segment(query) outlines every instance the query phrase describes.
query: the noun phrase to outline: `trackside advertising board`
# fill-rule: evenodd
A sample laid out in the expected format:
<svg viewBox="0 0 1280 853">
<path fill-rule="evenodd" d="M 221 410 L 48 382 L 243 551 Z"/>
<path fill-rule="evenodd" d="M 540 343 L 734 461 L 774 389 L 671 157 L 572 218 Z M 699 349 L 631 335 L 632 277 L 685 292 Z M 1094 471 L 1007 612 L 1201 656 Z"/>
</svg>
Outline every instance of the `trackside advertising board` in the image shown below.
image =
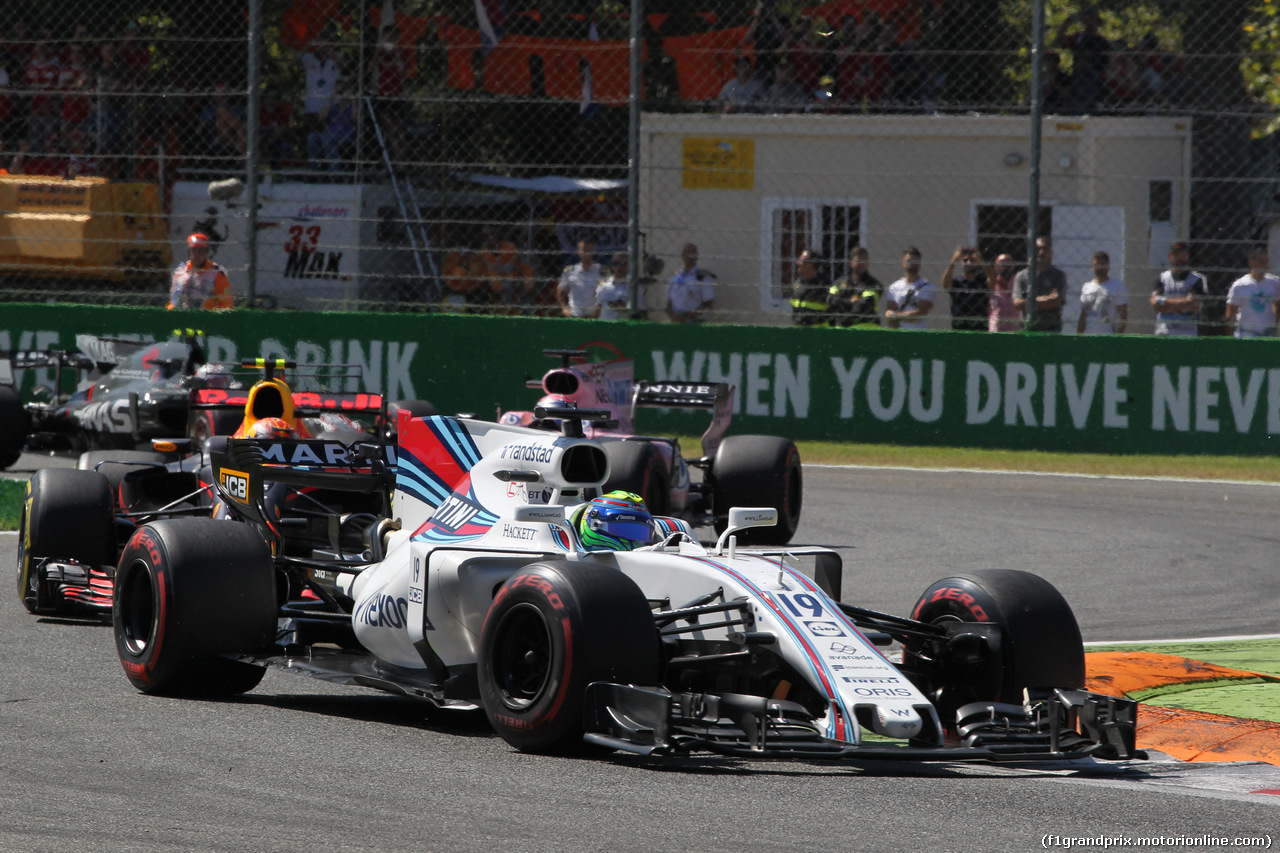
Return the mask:
<svg viewBox="0 0 1280 853">
<path fill-rule="evenodd" d="M 245 311 L 217 314 L 141 309 L 8 304 L 0 314 L 0 349 L 71 348 L 77 334 L 165 338 L 178 326 L 196 326 L 207 334 L 210 360 L 229 362 L 253 356 L 284 357 L 306 364 L 359 364 L 362 377 L 348 379 L 344 390 L 383 393 L 390 399 L 429 399 L 446 413 L 468 412 L 491 419 L 499 409 L 530 409 L 540 394 L 524 385 L 557 363 L 540 351 L 604 342 L 634 358 L 636 379 L 731 383 L 737 387 L 732 434 L 767 433 L 802 439 L 1115 453 L 1270 454 L 1280 449 L 1280 341 L 1071 336 L 618 323 L 580 320 Z M 636 430 L 700 435 L 707 413 L 643 410 Z M 14 378 L 25 393 L 51 378 L 31 369 Z M 602 359 L 616 357 L 604 347 L 591 348 Z M 300 376 L 297 390 L 310 390 Z"/>
</svg>

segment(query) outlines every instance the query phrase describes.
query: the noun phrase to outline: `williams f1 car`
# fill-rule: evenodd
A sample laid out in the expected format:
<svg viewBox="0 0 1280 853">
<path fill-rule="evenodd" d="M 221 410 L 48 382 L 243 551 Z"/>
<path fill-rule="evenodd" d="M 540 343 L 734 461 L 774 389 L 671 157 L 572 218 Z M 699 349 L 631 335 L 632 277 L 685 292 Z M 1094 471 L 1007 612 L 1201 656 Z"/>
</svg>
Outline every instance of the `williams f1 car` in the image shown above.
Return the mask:
<svg viewBox="0 0 1280 853">
<path fill-rule="evenodd" d="M 547 372 L 541 380 L 528 380 L 527 385 L 545 392 L 538 405 L 549 408 L 572 406 L 606 410 L 606 418 L 583 425 L 585 434 L 600 441 L 611 462 L 611 474 L 605 490 L 620 489 L 642 495 L 653 511 L 685 518 L 697 527 L 712 526 L 720 533 L 726 528 L 731 503 L 772 506 L 779 509 L 778 525 L 741 531 L 740 538 L 754 544 L 783 545 L 791 540 L 800 521 L 803 495 L 803 476 L 799 452 L 793 442 L 782 437 L 758 435 L 725 436 L 732 419 L 735 387 L 723 382 L 651 382 L 634 380 L 634 363 L 610 344 L 595 342 L 584 345 L 611 355 L 604 361 L 589 361 L 589 350 L 544 350 L 544 355 L 561 358 L 561 365 Z M 701 437 L 701 456 L 685 458 L 678 439 L 634 434 L 637 414 L 640 408 L 708 410 L 712 420 Z M 532 411 L 508 411 L 499 416 L 500 423 L 558 430 L 558 418 L 538 419 Z M 697 479 L 691 477 L 691 468 L 701 472 Z"/>
<path fill-rule="evenodd" d="M 335 682 L 382 689 L 450 708 L 482 708 L 496 732 L 517 749 L 534 752 L 572 751 L 585 744 L 649 756 L 705 751 L 734 756 L 824 759 L 1033 760 L 1134 757 L 1135 702 L 1085 692 L 1083 650 L 1075 618 L 1056 588 L 1024 572 L 975 572 L 948 577 L 927 589 L 908 618 L 842 603 L 840 556 L 825 548 L 749 549 L 738 545 L 738 534 L 777 522 L 776 508 L 733 507 L 715 547 L 703 547 L 682 519 L 653 517 L 649 544 L 630 550 L 587 550 L 570 517 L 610 479 L 610 459 L 603 445 L 582 435 L 581 422 L 607 418 L 604 410 L 537 410 L 562 421 L 562 434 L 466 419 L 400 416 L 395 454 L 378 444 L 232 439 L 210 452 L 215 485 L 233 520 L 178 517 L 139 525 L 115 567 L 114 636 L 126 677 L 142 693 L 203 696 L 237 694 L 255 687 L 270 666 Z M 265 496 L 276 483 L 393 496 L 384 515 L 365 519 L 361 551 L 293 552 L 290 527 L 277 524 Z"/>
</svg>

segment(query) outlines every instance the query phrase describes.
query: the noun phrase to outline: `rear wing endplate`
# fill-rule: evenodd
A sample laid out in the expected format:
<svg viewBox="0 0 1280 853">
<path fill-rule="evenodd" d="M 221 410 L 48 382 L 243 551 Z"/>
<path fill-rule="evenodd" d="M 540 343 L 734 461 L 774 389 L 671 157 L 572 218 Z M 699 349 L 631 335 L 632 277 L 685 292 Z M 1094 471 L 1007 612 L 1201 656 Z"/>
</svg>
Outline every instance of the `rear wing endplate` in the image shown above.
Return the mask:
<svg viewBox="0 0 1280 853">
<path fill-rule="evenodd" d="M 712 413 L 712 422 L 702 436 L 702 448 L 704 457 L 714 456 L 731 421 L 732 416 L 735 387 L 725 383 L 658 382 L 636 381 L 633 387 L 631 415 L 634 424 L 637 408 L 709 409 Z"/>
</svg>

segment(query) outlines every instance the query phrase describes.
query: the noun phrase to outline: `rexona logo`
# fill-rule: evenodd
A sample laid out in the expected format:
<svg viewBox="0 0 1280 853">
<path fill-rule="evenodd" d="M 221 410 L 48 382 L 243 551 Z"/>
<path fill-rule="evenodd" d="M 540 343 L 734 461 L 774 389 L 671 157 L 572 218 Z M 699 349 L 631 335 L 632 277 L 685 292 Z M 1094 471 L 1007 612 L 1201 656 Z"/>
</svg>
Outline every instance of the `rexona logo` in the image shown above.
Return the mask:
<svg viewBox="0 0 1280 853">
<path fill-rule="evenodd" d="M 222 491 L 235 500 L 246 505 L 250 503 L 248 496 L 248 474 L 230 469 L 220 469 L 218 473 L 218 479 Z"/>
</svg>

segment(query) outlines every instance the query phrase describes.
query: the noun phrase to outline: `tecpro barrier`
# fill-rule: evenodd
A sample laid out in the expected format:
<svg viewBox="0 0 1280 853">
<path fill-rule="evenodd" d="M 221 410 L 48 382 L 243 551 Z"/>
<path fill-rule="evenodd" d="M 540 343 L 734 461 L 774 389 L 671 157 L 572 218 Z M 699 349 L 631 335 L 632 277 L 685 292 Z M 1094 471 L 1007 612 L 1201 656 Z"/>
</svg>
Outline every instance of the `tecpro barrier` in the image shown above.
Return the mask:
<svg viewBox="0 0 1280 853">
<path fill-rule="evenodd" d="M 702 326 L 497 317 L 239 311 L 226 314 L 181 313 L 150 309 L 8 304 L 0 313 L 0 349 L 73 348 L 76 334 L 164 338 L 179 326 L 198 328 L 207 335 L 210 360 L 228 362 L 253 356 L 287 357 L 306 365 L 359 364 L 361 377 L 348 379 L 346 390 L 384 393 L 391 399 L 429 399 L 443 411 L 493 417 L 498 410 L 531 408 L 539 394 L 524 385 L 554 364 L 541 351 L 603 342 L 634 358 L 637 379 L 728 382 L 736 386 L 734 433 L 775 433 L 799 439 L 1116 453 L 1265 454 L 1280 448 L 1280 342 L 1272 340 L 1175 339 L 725 326 Z M 706 414 L 645 410 L 638 428 L 649 432 L 701 433 Z M 51 380 L 46 371 L 29 370 L 15 377 L 24 393 Z"/>
</svg>

